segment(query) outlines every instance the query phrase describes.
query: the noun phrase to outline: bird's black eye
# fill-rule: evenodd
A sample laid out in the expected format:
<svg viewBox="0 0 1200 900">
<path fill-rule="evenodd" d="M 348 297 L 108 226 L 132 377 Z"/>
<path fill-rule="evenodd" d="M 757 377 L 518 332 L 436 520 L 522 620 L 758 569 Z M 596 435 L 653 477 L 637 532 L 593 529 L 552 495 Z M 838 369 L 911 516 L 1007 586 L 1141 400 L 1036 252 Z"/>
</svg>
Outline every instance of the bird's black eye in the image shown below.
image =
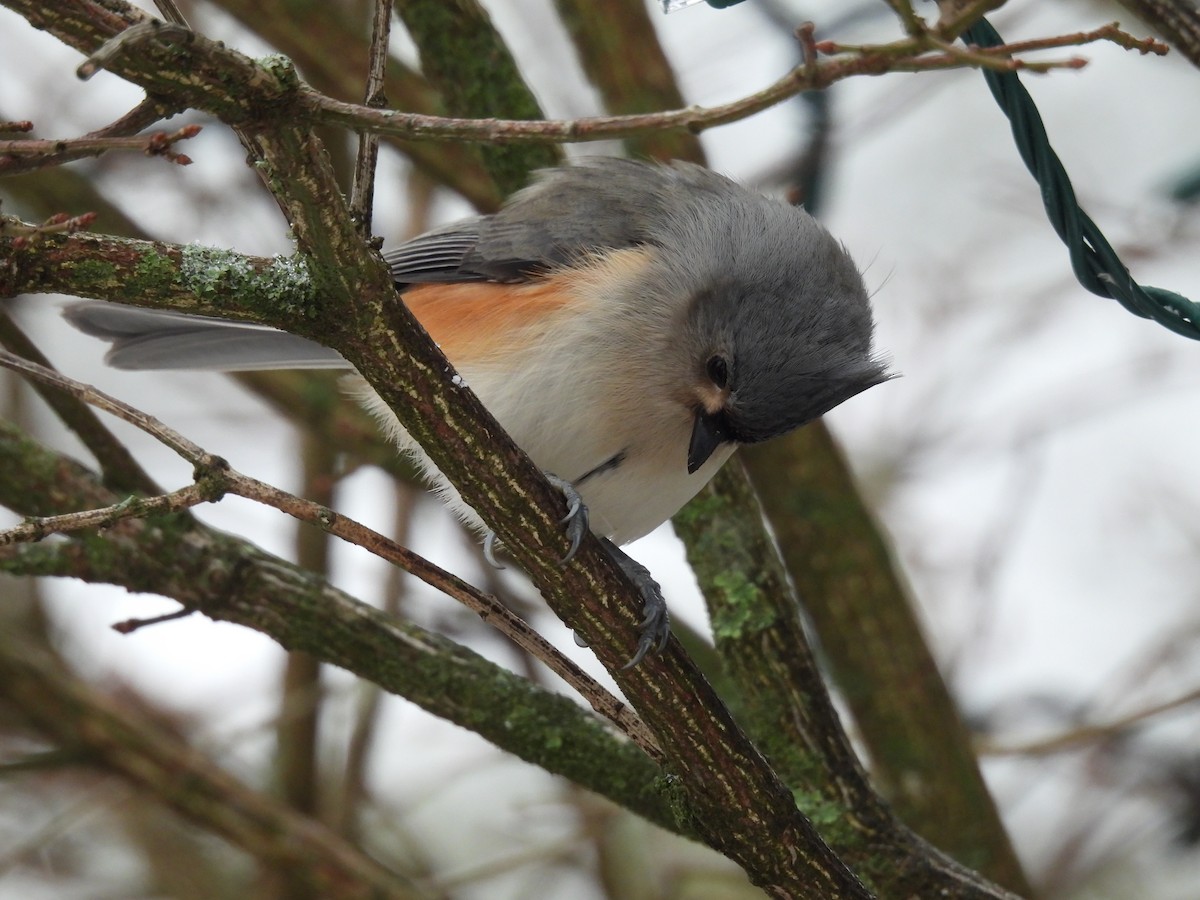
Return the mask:
<svg viewBox="0 0 1200 900">
<path fill-rule="evenodd" d="M 706 365 L 706 373 L 708 377 L 716 387 L 723 390 L 727 387 L 729 378 L 729 368 L 728 363 L 725 357 L 719 354 L 715 354 L 708 359 Z"/>
</svg>

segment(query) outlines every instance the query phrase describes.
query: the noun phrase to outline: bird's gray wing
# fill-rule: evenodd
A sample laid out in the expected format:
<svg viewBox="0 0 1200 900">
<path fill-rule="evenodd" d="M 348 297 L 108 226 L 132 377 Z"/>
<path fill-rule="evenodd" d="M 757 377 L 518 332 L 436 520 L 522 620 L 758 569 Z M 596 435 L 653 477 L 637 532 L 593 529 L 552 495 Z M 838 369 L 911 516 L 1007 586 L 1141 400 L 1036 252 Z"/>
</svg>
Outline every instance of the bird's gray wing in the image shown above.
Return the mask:
<svg viewBox="0 0 1200 900">
<path fill-rule="evenodd" d="M 397 285 L 477 281 L 524 282 L 557 267 L 569 265 L 598 251 L 650 244 L 657 225 L 689 193 L 709 189 L 725 179 L 699 167 L 680 164 L 660 166 L 612 158 L 599 158 L 537 173 L 533 184 L 512 196 L 501 211 L 493 215 L 476 217 L 428 232 L 384 253 Z"/>
<path fill-rule="evenodd" d="M 490 217 L 481 216 L 457 222 L 425 233 L 391 249 L 385 249 L 383 256 L 389 267 L 394 281 L 400 286 L 425 283 L 438 283 L 487 280 L 485 275 L 462 270 L 464 262 L 479 242 L 481 230 Z"/>
</svg>

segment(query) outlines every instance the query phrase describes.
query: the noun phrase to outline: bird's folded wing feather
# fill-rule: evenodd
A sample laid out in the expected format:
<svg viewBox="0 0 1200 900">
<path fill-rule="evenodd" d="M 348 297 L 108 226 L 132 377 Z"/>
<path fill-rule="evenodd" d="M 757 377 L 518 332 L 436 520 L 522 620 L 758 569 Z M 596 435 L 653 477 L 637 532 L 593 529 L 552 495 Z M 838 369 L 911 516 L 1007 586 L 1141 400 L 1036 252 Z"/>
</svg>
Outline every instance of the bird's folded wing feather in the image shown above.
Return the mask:
<svg viewBox="0 0 1200 900">
<path fill-rule="evenodd" d="M 498 214 L 468 219 L 428 232 L 384 253 L 397 285 L 486 281 L 512 283 L 534 280 L 547 272 L 578 263 L 599 252 L 635 247 L 650 242 L 649 225 L 662 216 L 674 198 L 704 190 L 715 176 L 699 167 L 669 166 L 651 167 L 619 159 L 592 159 L 564 168 L 542 171 L 532 185 L 515 195 Z"/>
</svg>

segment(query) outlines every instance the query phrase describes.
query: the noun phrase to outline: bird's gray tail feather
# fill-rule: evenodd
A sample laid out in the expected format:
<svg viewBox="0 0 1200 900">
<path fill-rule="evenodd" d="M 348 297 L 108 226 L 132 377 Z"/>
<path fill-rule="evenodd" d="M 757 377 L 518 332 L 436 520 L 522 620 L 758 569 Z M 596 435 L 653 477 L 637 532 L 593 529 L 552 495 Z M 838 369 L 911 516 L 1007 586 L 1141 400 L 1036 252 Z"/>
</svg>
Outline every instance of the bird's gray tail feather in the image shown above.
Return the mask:
<svg viewBox="0 0 1200 900">
<path fill-rule="evenodd" d="M 116 368 L 136 370 L 197 370 L 242 371 L 292 369 L 346 369 L 351 367 L 338 353 L 315 342 L 264 326 L 158 310 L 150 310 L 99 301 L 74 304 L 64 310 L 64 318 L 81 331 L 112 343 L 104 361 Z"/>
</svg>

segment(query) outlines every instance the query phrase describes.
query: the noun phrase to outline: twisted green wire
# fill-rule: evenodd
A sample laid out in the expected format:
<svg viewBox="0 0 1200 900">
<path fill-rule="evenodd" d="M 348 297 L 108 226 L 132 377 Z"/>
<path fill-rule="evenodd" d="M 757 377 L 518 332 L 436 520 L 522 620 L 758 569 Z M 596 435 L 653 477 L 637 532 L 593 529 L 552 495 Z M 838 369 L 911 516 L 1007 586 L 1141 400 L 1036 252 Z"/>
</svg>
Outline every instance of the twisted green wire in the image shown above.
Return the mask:
<svg viewBox="0 0 1200 900">
<path fill-rule="evenodd" d="M 1200 340 L 1200 306 L 1175 292 L 1137 284 L 1097 226 L 1080 208 L 1065 169 L 1050 145 L 1043 122 L 1032 99 L 1015 73 L 984 69 L 983 74 L 994 97 L 1010 121 L 1015 141 L 1023 161 L 1040 185 L 1044 205 L 1051 224 L 1068 248 L 1075 276 L 1083 287 L 1097 295 L 1116 299 L 1129 311 L 1144 318 L 1149 318 L 1186 337 Z M 964 41 L 982 48 L 998 46 L 1004 42 L 991 24 L 982 18 L 963 33 Z"/>
</svg>

